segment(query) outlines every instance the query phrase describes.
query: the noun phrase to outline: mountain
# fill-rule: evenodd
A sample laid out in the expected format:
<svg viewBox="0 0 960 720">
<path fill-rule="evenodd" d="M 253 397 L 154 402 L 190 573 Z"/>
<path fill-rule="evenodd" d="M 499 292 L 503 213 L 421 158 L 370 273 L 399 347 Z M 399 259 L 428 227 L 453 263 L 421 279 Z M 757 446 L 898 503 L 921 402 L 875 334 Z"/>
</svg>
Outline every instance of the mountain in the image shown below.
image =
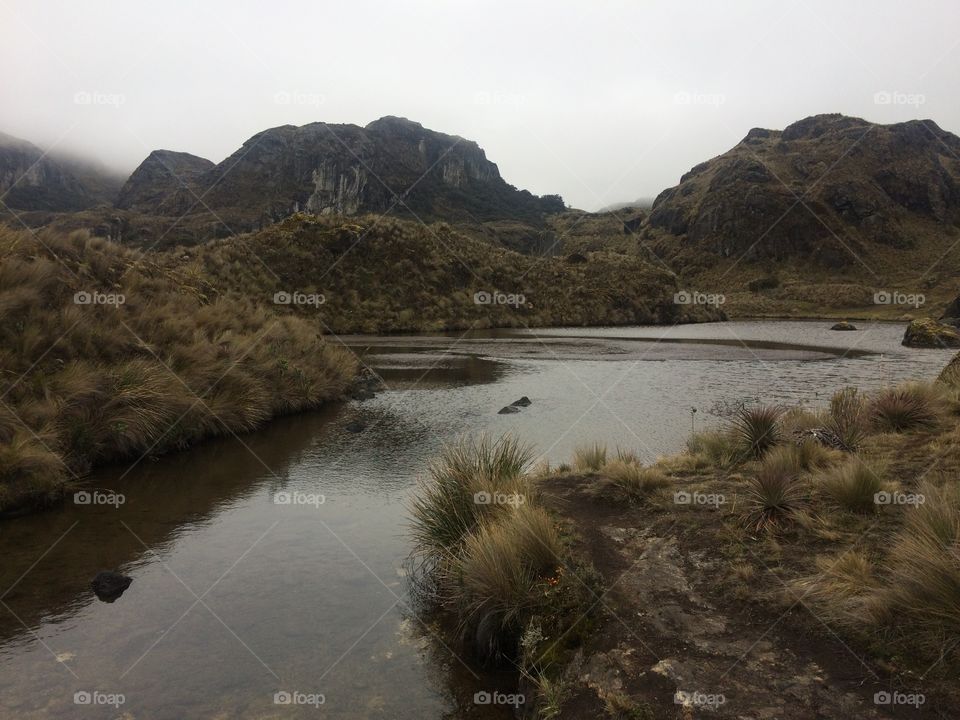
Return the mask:
<svg viewBox="0 0 960 720">
<path fill-rule="evenodd" d="M 105 203 L 112 204 L 122 181 L 119 177 L 97 163 L 61 154 L 48 154 L 32 143 L 0 132 L 0 199 L 10 209 L 24 211 L 53 211 L 64 212 L 81 210 Z"/>
<path fill-rule="evenodd" d="M 928 120 L 881 125 L 837 114 L 811 116 L 780 131 L 754 128 L 730 151 L 694 167 L 682 177 L 679 184 L 660 193 L 647 221 L 649 229 L 680 239 L 682 246 L 729 258 L 749 260 L 804 258 L 831 269 L 856 264 L 858 253 L 867 254 L 875 247 L 912 248 L 929 233 L 955 232 L 960 220 L 960 139 Z"/>
<path fill-rule="evenodd" d="M 386 116 L 363 127 L 348 124 L 334 125 L 318 122 L 298 127 L 287 125 L 265 130 L 248 139 L 237 151 L 217 165 L 207 166 L 206 161 L 191 155 L 156 150 L 128 179 L 117 206 L 155 215 L 209 214 L 210 209 L 235 231 L 259 228 L 298 212 L 351 215 L 388 212 L 429 221 L 478 222 L 512 220 L 542 227 L 544 215 L 565 209 L 559 196 L 539 197 L 509 185 L 475 142 L 430 130 L 407 119 Z"/>
<path fill-rule="evenodd" d="M 155 150 L 141 163 L 123 185 L 116 200 L 116 207 L 152 214 L 169 215 L 182 215 L 188 212 L 206 188 L 202 187 L 202 176 L 215 167 L 214 163 L 206 159 L 187 153 L 164 150 Z"/>
</svg>

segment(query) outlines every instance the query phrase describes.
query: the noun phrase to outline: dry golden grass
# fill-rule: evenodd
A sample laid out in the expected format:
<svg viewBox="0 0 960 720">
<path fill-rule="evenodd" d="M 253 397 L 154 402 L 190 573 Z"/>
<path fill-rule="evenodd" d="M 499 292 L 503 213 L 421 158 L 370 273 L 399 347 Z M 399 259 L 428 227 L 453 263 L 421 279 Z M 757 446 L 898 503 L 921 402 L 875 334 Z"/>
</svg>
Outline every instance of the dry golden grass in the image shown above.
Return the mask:
<svg viewBox="0 0 960 720">
<path fill-rule="evenodd" d="M 49 501 L 62 491 L 65 479 L 98 463 L 185 447 L 208 436 L 251 431 L 273 416 L 316 406 L 340 396 L 356 372 L 355 360 L 346 352 L 324 342 L 318 323 L 277 312 L 265 291 L 247 296 L 216 285 L 217 279 L 171 264 L 165 256 L 150 256 L 77 231 L 68 235 L 43 230 L 36 234 L 0 228 L 0 361 L 3 416 L 0 420 L 0 511 Z M 100 294 L 123 303 L 78 303 L 76 293 Z"/>
</svg>

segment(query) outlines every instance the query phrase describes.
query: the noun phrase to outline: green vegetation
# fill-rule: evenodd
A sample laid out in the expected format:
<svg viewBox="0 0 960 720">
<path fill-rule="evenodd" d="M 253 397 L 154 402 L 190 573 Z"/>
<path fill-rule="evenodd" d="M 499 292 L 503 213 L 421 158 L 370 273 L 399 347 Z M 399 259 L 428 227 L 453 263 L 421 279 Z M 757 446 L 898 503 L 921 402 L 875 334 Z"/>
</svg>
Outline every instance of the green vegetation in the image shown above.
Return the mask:
<svg viewBox="0 0 960 720">
<path fill-rule="evenodd" d="M 752 407 L 743 407 L 735 414 L 732 424 L 732 431 L 739 444 L 741 449 L 746 456 L 756 459 L 761 457 L 780 440 L 781 432 L 779 421 L 783 410 L 770 406 Z"/>
<path fill-rule="evenodd" d="M 841 508 L 850 512 L 863 513 L 875 512 L 879 509 L 874 497 L 885 488 L 880 473 L 874 468 L 869 466 L 858 458 L 853 457 L 843 464 L 833 469 L 822 478 L 821 487 L 824 494 Z"/>
<path fill-rule="evenodd" d="M 37 234 L 0 229 L 0 367 L 3 371 L 0 427 L 0 512 L 44 504 L 60 498 L 69 479 L 98 463 L 140 457 L 186 447 L 206 437 L 244 432 L 256 428 L 272 416 L 318 406 L 341 396 L 357 371 L 352 355 L 323 341 L 320 326 L 304 319 L 277 313 L 262 293 L 253 296 L 216 288 L 209 278 L 81 232 L 65 235 L 43 230 Z"/>
<path fill-rule="evenodd" d="M 530 449 L 508 435 L 495 440 L 484 436 L 474 439 L 465 438 L 445 448 L 431 467 L 430 478 L 422 482 L 411 508 L 415 552 L 420 568 L 418 587 L 432 600 L 434 608 L 452 618 L 458 634 L 483 662 L 510 662 L 530 676 L 539 678 L 546 692 L 558 692 L 554 677 L 544 674 L 567 645 L 559 639 L 586 621 L 587 597 L 592 593 L 589 568 L 578 567 L 574 574 L 566 571 L 576 564 L 556 520 L 539 500 L 538 480 L 526 473 L 532 455 Z M 551 637 L 544 636 L 541 627 L 549 627 Z"/>
<path fill-rule="evenodd" d="M 903 432 L 908 430 L 934 427 L 943 410 L 940 406 L 941 389 L 937 386 L 921 383 L 910 383 L 883 390 L 876 396 L 870 406 L 870 418 L 877 429 L 889 432 Z"/>
</svg>

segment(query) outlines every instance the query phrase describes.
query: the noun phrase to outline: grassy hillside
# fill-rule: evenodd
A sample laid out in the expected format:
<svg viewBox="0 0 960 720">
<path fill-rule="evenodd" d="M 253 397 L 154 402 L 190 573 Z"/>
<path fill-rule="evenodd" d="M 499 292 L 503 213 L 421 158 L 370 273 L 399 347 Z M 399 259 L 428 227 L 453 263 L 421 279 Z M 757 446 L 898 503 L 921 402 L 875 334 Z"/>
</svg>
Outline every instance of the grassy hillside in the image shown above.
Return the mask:
<svg viewBox="0 0 960 720">
<path fill-rule="evenodd" d="M 237 293 L 214 291 L 207 281 L 154 261 L 151 257 L 81 233 L 63 235 L 45 231 L 37 235 L 0 229 L 0 511 L 57 499 L 66 481 L 97 463 L 123 458 L 133 459 L 187 446 L 205 437 L 251 430 L 277 414 L 313 407 L 339 396 L 356 373 L 350 354 L 322 340 L 316 324 L 276 312 L 269 303 Z"/>
<path fill-rule="evenodd" d="M 284 305 L 284 309 L 302 316 L 317 318 L 336 333 L 452 330 L 472 328 L 572 325 L 611 325 L 684 322 L 717 319 L 720 315 L 701 307 L 675 304 L 672 298 L 678 287 L 674 275 L 633 256 L 599 252 L 576 259 L 530 257 L 463 236 L 441 222 L 427 227 L 418 223 L 370 217 L 344 219 L 299 215 L 255 234 L 226 239 L 162 257 L 170 269 L 209 279 L 217 288 L 270 301 L 276 292 L 323 295 L 320 305 Z M 505 303 L 477 303 L 476 294 L 501 295 Z"/>
</svg>

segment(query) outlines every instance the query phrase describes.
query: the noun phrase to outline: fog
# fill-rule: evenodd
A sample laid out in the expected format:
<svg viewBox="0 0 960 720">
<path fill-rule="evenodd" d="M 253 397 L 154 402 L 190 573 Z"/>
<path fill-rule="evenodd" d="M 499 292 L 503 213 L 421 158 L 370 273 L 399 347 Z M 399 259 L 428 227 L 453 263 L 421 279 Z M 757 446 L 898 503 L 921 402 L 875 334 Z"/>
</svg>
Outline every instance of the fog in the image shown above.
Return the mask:
<svg viewBox="0 0 960 720">
<path fill-rule="evenodd" d="M 539 194 L 560 193 L 570 205 L 589 209 L 658 193 L 696 163 L 725 151 L 755 126 L 779 128 L 813 113 L 842 112 L 882 123 L 929 117 L 947 130 L 960 131 L 960 105 L 956 97 L 960 52 L 960 6 L 953 2 L 594 2 L 367 2 L 246 2 L 213 0 L 154 3 L 46 0 L 6 0 L 0 7 L 0 55 L 5 69 L 0 85 L 0 130 L 53 150 L 84 154 L 127 173 L 155 148 L 187 151 L 219 162 L 259 129 L 318 121 L 365 124 L 385 114 L 405 116 L 430 128 L 478 141 L 509 182 Z"/>
</svg>

